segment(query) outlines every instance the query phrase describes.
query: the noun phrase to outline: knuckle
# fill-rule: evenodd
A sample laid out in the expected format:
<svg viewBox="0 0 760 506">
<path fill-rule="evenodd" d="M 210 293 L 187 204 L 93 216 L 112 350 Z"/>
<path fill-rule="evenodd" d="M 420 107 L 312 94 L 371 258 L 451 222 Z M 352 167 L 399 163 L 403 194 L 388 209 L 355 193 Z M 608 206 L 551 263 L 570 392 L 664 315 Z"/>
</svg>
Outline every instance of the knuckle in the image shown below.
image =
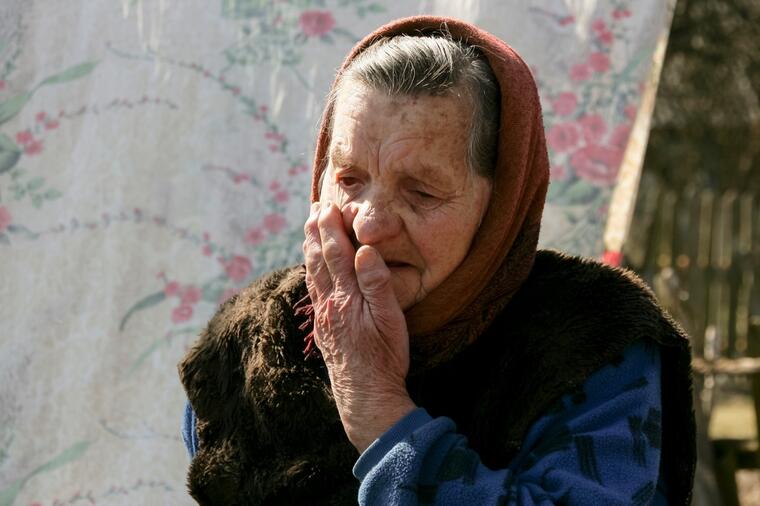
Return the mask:
<svg viewBox="0 0 760 506">
<path fill-rule="evenodd" d="M 317 217 L 317 224 L 320 228 L 325 226 L 328 223 L 329 219 L 329 213 L 324 212 L 320 212 L 318 216 Z"/>
<path fill-rule="evenodd" d="M 330 261 L 335 261 L 339 260 L 342 256 L 340 245 L 336 241 L 332 240 L 328 240 L 323 243 L 322 247 L 322 251 L 325 258 Z"/>
<path fill-rule="evenodd" d="M 304 224 L 304 232 L 306 236 L 313 236 L 317 231 L 317 218 L 311 215 Z"/>
<path fill-rule="evenodd" d="M 322 255 L 319 247 L 312 244 L 312 245 L 305 247 L 304 254 L 306 261 L 307 265 L 319 265 Z"/>
</svg>

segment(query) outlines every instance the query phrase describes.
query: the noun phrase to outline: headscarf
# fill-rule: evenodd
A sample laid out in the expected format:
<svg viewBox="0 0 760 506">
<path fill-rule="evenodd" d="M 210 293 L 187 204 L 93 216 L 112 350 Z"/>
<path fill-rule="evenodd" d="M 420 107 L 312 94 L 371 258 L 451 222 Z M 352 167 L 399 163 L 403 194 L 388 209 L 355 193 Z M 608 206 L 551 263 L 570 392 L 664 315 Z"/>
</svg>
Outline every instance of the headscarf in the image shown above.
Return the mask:
<svg viewBox="0 0 760 506">
<path fill-rule="evenodd" d="M 495 36 L 468 23 L 452 18 L 428 16 L 415 16 L 394 21 L 379 28 L 358 43 L 344 61 L 338 75 L 365 49 L 380 38 L 401 35 L 420 36 L 447 30 L 454 39 L 480 49 L 491 67 L 499 84 L 501 96 L 500 131 L 490 202 L 480 226 L 463 261 L 445 280 L 422 300 L 405 312 L 410 337 L 411 375 L 447 361 L 477 339 L 503 309 L 529 274 L 535 257 L 541 218 L 549 180 L 549 165 L 537 88 L 528 66 L 512 48 Z M 327 166 L 332 108 L 329 104 L 323 112 L 313 168 L 311 202 L 319 201 L 319 179 Z"/>
</svg>

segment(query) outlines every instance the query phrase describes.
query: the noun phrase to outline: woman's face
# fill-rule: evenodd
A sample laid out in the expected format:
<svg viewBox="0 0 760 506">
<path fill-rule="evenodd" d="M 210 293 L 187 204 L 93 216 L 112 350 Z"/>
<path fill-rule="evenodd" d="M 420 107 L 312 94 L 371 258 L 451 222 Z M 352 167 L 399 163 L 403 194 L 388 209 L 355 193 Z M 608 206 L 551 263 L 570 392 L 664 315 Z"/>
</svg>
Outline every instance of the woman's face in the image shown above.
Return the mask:
<svg viewBox="0 0 760 506">
<path fill-rule="evenodd" d="M 391 271 L 393 288 L 402 310 L 406 310 L 423 299 L 451 273 L 465 257 L 487 207 L 490 194 L 490 181 L 469 171 L 466 161 L 470 112 L 468 101 L 449 96 L 392 97 L 348 81 L 344 86 L 336 101 L 328 162 L 321 189 L 320 202 L 334 201 L 342 211 L 346 230 L 355 247 L 368 244 L 378 251 Z"/>
</svg>

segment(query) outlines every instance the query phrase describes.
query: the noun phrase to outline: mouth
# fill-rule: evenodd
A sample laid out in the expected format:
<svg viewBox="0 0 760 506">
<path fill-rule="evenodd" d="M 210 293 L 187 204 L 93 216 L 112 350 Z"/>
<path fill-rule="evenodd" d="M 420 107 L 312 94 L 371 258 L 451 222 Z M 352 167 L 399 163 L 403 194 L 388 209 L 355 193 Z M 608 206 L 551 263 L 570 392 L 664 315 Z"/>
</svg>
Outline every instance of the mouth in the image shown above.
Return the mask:
<svg viewBox="0 0 760 506">
<path fill-rule="evenodd" d="M 386 261 L 386 266 L 391 269 L 396 268 L 412 267 L 411 266 L 411 264 L 405 262 L 397 261 Z"/>
</svg>

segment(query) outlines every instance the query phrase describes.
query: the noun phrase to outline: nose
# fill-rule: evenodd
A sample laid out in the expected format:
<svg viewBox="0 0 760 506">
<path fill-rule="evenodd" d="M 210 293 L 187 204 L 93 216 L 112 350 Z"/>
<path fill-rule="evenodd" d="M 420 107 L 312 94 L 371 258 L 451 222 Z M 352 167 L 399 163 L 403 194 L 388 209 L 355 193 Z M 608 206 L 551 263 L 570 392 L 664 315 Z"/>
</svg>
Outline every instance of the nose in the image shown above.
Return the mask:
<svg viewBox="0 0 760 506">
<path fill-rule="evenodd" d="M 344 222 L 350 226 L 358 243 L 365 245 L 376 245 L 395 237 L 400 233 L 402 227 L 401 218 L 393 208 L 391 204 L 380 200 L 374 201 L 369 199 L 359 202 L 352 202 L 343 210 Z"/>
</svg>

